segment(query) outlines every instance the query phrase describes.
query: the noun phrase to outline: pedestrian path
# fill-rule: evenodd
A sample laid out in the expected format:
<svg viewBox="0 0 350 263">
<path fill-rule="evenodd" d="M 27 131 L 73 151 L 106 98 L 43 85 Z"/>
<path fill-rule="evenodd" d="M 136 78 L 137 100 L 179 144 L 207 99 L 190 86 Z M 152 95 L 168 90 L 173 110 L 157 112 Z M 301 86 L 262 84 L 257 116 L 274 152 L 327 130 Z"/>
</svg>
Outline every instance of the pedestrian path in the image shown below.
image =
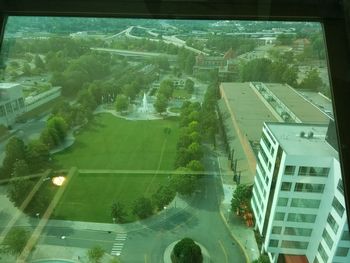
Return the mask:
<svg viewBox="0 0 350 263">
<path fill-rule="evenodd" d="M 115 241 L 112 248 L 111 253 L 112 256 L 120 256 L 125 242 L 127 238 L 127 233 L 117 233 L 115 240 Z"/>
</svg>

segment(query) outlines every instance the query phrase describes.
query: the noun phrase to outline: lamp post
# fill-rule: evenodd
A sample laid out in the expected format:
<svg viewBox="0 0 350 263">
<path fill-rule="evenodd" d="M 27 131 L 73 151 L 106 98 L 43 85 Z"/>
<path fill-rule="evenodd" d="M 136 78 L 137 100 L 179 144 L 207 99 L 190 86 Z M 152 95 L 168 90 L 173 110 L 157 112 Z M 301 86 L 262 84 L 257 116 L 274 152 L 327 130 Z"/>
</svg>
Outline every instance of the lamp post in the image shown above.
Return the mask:
<svg viewBox="0 0 350 263">
<path fill-rule="evenodd" d="M 113 217 L 112 219 L 114 224 L 116 223 L 116 218 Z"/>
<path fill-rule="evenodd" d="M 164 217 L 166 221 L 166 213 L 167 209 L 166 211 L 167 207 L 165 205 L 164 208 L 164 212 L 165 210 L 164 214 L 165 216 Z"/>
</svg>

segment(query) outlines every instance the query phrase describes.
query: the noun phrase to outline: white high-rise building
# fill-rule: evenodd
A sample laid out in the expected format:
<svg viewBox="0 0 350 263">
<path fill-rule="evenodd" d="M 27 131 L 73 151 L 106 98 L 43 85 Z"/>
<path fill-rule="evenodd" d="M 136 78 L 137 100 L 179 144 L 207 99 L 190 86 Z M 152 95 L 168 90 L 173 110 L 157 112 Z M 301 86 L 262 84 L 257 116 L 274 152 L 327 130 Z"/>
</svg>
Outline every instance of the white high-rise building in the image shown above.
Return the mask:
<svg viewBox="0 0 350 263">
<path fill-rule="evenodd" d="M 0 124 L 7 126 L 9 126 L 13 124 L 18 116 L 24 113 L 25 109 L 24 99 L 22 89 L 23 89 L 21 85 L 16 83 L 0 83 Z"/>
<path fill-rule="evenodd" d="M 350 237 L 346 213 L 342 179 L 338 154 L 334 143 L 328 143 L 328 136 L 332 136 L 326 125 L 305 124 L 265 123 L 260 143 L 261 147 L 258 157 L 256 172 L 251 203 L 256 222 L 256 228 L 264 239 L 262 250 L 267 252 L 272 262 L 302 262 L 324 262 L 331 263 L 350 262 Z"/>
</svg>

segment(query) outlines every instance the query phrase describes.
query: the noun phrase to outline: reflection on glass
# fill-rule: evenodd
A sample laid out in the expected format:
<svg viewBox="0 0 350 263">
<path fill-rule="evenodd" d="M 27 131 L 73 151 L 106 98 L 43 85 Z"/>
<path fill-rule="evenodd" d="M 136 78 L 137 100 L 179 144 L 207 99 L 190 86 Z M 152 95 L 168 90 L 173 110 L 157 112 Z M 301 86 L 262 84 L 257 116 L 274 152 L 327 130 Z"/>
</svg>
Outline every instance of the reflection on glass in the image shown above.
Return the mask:
<svg viewBox="0 0 350 263">
<path fill-rule="evenodd" d="M 350 245 L 339 159 L 335 135 L 325 47 L 320 23 L 298 22 L 219 21 L 36 17 L 9 17 L 1 49 L 0 72 L 0 147 L 1 151 L 0 192 L 0 262 L 36 262 L 56 258 L 64 261 L 143 262 L 169 262 L 189 257 L 198 262 L 253 262 L 275 262 L 303 258 L 311 262 L 350 262 Z"/>
</svg>

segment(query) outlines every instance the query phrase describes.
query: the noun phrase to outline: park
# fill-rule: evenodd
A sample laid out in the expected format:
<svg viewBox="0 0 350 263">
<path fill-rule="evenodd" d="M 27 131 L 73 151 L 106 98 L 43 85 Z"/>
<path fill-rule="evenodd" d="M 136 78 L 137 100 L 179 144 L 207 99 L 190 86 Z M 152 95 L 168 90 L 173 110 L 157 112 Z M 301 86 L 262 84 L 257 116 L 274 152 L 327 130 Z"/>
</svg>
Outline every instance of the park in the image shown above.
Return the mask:
<svg viewBox="0 0 350 263">
<path fill-rule="evenodd" d="M 161 184 L 166 181 L 169 175 L 160 172 L 173 170 L 178 134 L 178 122 L 175 117 L 159 120 L 127 120 L 116 117 L 107 113 L 97 115 L 82 130 L 75 135 L 76 140 L 72 146 L 64 151 L 54 155 L 54 163 L 64 170 L 74 166 L 86 172 L 76 174 L 69 185 L 63 197 L 55 211 L 53 217 L 59 219 L 98 222 L 112 222 L 111 213 L 111 206 L 113 202 L 120 202 L 125 206 L 126 210 L 130 210 L 133 203 L 136 199 L 143 196 L 148 197 L 152 196 Z M 130 216 L 125 221 L 132 221 L 136 219 Z"/>
</svg>

